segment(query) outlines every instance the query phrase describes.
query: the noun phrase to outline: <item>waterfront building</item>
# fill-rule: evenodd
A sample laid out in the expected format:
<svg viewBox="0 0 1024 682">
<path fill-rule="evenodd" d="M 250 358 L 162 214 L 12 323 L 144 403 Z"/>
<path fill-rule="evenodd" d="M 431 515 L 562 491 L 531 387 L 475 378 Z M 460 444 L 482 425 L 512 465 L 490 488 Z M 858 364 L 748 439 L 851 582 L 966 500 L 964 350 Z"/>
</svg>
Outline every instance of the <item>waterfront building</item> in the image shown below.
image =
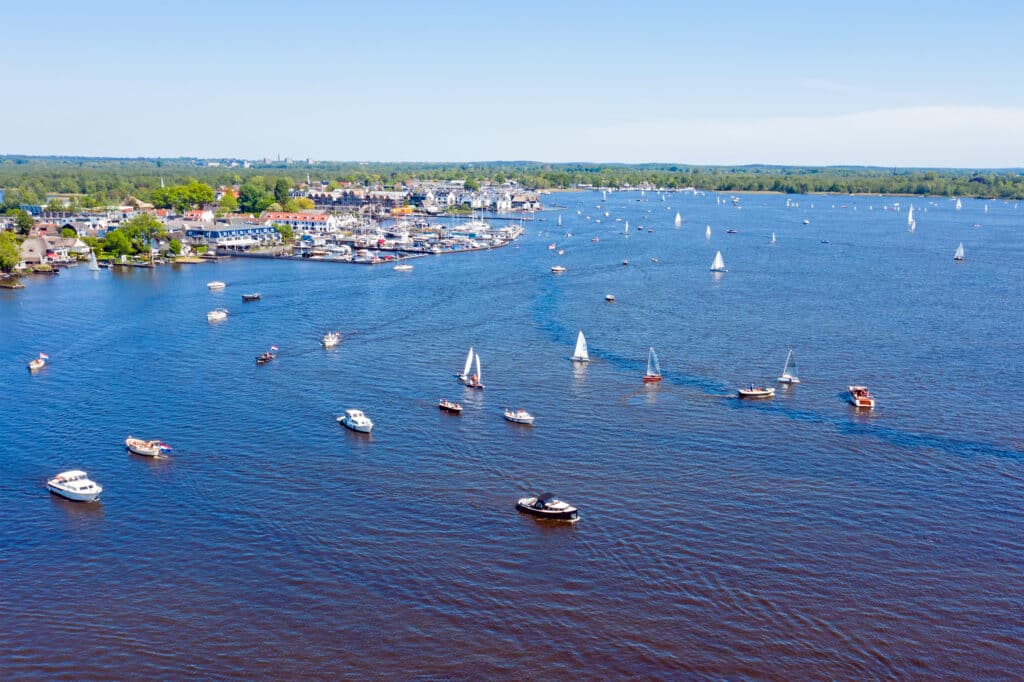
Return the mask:
<svg viewBox="0 0 1024 682">
<path fill-rule="evenodd" d="M 296 213 L 274 212 L 264 212 L 260 218 L 264 225 L 282 224 L 290 226 L 298 234 L 326 234 L 336 232 L 338 228 L 338 221 L 335 216 L 323 213 Z"/>
<path fill-rule="evenodd" d="M 264 224 L 218 225 L 209 226 L 200 224 L 193 224 L 185 229 L 185 234 L 192 245 L 203 245 L 227 248 L 241 249 L 278 244 L 281 240 L 281 235 L 272 226 Z"/>
</svg>

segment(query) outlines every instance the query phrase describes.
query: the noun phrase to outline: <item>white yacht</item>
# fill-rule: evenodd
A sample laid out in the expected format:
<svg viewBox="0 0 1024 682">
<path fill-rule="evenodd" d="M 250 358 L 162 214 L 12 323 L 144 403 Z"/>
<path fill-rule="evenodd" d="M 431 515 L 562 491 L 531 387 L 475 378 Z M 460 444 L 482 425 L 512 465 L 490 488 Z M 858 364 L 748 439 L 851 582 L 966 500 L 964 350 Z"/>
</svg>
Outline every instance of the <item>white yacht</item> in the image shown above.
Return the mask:
<svg viewBox="0 0 1024 682">
<path fill-rule="evenodd" d="M 92 502 L 98 498 L 103 489 L 100 485 L 89 479 L 85 471 L 78 470 L 70 470 L 59 474 L 55 477 L 47 481 L 47 487 L 50 492 L 70 500 L 82 502 Z"/>
<path fill-rule="evenodd" d="M 324 348 L 331 348 L 335 346 L 341 341 L 341 333 L 336 331 L 334 332 L 329 332 L 322 337 L 321 342 Z"/>
<path fill-rule="evenodd" d="M 560 274 L 566 272 L 566 268 L 560 265 L 556 265 L 551 267 L 551 272 L 555 274 Z"/>
<path fill-rule="evenodd" d="M 393 270 L 401 272 L 413 271 L 413 266 L 409 264 L 398 264 L 393 267 Z"/>
<path fill-rule="evenodd" d="M 373 423 L 362 411 L 355 409 L 347 409 L 344 416 L 338 417 L 337 421 L 344 426 L 352 430 L 363 433 L 370 433 L 373 427 Z"/>
<path fill-rule="evenodd" d="M 225 309 L 216 309 L 207 313 L 207 318 L 209 322 L 218 322 L 227 319 L 228 315 L 228 311 Z"/>
<path fill-rule="evenodd" d="M 534 421 L 534 417 L 530 413 L 523 409 L 519 408 L 515 409 L 505 408 L 504 413 L 505 420 L 515 423 L 527 425 L 532 425 Z"/>
<path fill-rule="evenodd" d="M 207 284 L 208 289 L 213 290 L 218 290 L 223 289 L 227 286 L 224 282 L 220 281 L 212 281 Z"/>
</svg>

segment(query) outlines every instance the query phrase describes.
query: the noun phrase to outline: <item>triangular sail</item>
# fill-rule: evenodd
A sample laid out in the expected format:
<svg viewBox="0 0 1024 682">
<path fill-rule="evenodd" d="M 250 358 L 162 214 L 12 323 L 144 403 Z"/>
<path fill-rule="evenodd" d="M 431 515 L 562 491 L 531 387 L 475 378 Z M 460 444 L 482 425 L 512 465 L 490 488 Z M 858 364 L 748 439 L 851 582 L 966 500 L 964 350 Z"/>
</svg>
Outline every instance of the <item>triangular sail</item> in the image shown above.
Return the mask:
<svg viewBox="0 0 1024 682">
<path fill-rule="evenodd" d="M 474 351 L 472 347 L 469 350 L 464 366 L 462 373 L 463 377 L 468 377 L 471 369 L 474 356 Z"/>
<path fill-rule="evenodd" d="M 647 376 L 661 376 L 660 365 L 655 351 L 652 346 L 649 350 L 649 355 L 647 371 Z"/>
<path fill-rule="evenodd" d="M 560 226 L 562 225 L 562 218 L 561 214 L 559 214 L 557 220 L 557 225 Z"/>
<path fill-rule="evenodd" d="M 585 361 L 589 361 L 588 347 L 583 332 L 579 331 L 573 358 L 574 360 Z"/>
<path fill-rule="evenodd" d="M 89 270 L 96 271 L 100 270 L 94 251 L 90 251 Z"/>
<path fill-rule="evenodd" d="M 715 257 L 711 267 L 711 271 L 723 271 L 725 268 L 724 264 L 724 260 L 720 251 L 717 251 Z"/>
<path fill-rule="evenodd" d="M 911 205 L 908 212 L 907 221 L 908 226 L 913 225 L 914 223 L 914 210 L 913 205 Z"/>
<path fill-rule="evenodd" d="M 681 214 L 677 212 L 674 222 L 675 226 L 680 226 L 682 223 L 682 219 Z"/>
<path fill-rule="evenodd" d="M 482 375 L 480 362 L 480 358 L 477 353 L 475 357 L 476 373 L 476 379 L 478 383 L 482 383 Z"/>
<path fill-rule="evenodd" d="M 624 233 L 627 235 L 629 234 L 629 222 L 627 221 L 625 221 Z"/>
<path fill-rule="evenodd" d="M 771 235 L 771 240 L 770 240 L 772 244 L 776 243 L 776 236 L 774 232 L 772 232 Z"/>
<path fill-rule="evenodd" d="M 710 239 L 711 235 L 711 230 L 710 225 L 706 225 L 706 231 L 705 233 L 706 239 Z"/>
<path fill-rule="evenodd" d="M 964 247 L 962 243 L 960 243 L 955 253 L 954 259 L 959 260 L 964 260 Z"/>
</svg>

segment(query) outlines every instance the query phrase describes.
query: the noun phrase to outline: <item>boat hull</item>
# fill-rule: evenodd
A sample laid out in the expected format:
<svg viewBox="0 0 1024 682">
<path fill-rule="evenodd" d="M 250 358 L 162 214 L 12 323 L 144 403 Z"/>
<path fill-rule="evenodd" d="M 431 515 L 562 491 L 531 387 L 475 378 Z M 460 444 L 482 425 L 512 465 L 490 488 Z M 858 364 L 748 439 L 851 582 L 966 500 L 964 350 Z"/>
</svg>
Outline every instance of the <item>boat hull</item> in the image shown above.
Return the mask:
<svg viewBox="0 0 1024 682">
<path fill-rule="evenodd" d="M 643 383 L 656 383 L 662 381 L 662 376 L 643 376 Z"/>
<path fill-rule="evenodd" d="M 352 422 L 345 418 L 340 418 L 338 421 L 341 425 L 355 432 L 369 434 L 373 428 L 373 424 L 359 424 Z"/>
<path fill-rule="evenodd" d="M 507 414 L 503 416 L 508 422 L 523 425 L 533 425 L 534 421 L 534 417 L 520 417 L 512 416 Z"/>
<path fill-rule="evenodd" d="M 777 381 L 784 384 L 799 384 L 801 379 L 787 375 L 783 375 L 778 378 Z"/>
<path fill-rule="evenodd" d="M 126 447 L 131 453 L 142 456 L 153 457 L 160 455 L 161 451 L 160 446 L 149 448 L 138 444 L 126 443 Z"/>
<path fill-rule="evenodd" d="M 101 486 L 96 490 L 85 493 L 66 490 L 48 482 L 47 487 L 51 493 L 71 501 L 86 503 L 92 502 L 97 500 L 102 492 Z"/>
<path fill-rule="evenodd" d="M 586 363 L 590 362 L 590 357 L 574 356 L 571 359 L 571 361 L 579 363 Z"/>
<path fill-rule="evenodd" d="M 539 518 L 563 521 L 576 521 L 579 519 L 578 512 L 575 508 L 568 510 L 555 510 L 539 509 L 521 502 L 517 502 L 516 509 L 521 512 Z"/>
<path fill-rule="evenodd" d="M 33 360 L 28 363 L 28 372 L 35 372 L 41 370 L 45 366 L 45 362 L 40 360 Z"/>
<path fill-rule="evenodd" d="M 774 389 L 761 390 L 741 389 L 738 392 L 738 397 L 742 399 L 764 399 L 774 397 Z"/>
</svg>

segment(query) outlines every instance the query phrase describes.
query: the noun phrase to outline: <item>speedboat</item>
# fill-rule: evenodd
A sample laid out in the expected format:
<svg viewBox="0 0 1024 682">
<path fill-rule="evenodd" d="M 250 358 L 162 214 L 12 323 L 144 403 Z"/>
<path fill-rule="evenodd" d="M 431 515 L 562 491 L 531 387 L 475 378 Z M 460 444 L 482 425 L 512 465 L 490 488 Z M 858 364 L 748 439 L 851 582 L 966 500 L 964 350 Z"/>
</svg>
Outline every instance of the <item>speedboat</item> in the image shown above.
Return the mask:
<svg viewBox="0 0 1024 682">
<path fill-rule="evenodd" d="M 596 243 L 600 241 L 599 238 L 600 237 L 594 236 L 591 241 L 592 243 Z"/>
<path fill-rule="evenodd" d="M 341 338 L 340 332 L 331 332 L 326 334 L 322 337 L 321 342 L 324 348 L 331 348 L 335 346 L 340 342 Z"/>
<path fill-rule="evenodd" d="M 103 489 L 100 485 L 89 479 L 85 471 L 77 470 L 70 470 L 59 474 L 55 477 L 47 481 L 47 487 L 50 492 L 56 494 L 69 500 L 81 502 L 92 502 L 98 498 Z"/>
<path fill-rule="evenodd" d="M 504 413 L 504 418 L 508 421 L 515 423 L 527 425 L 532 425 L 534 421 L 534 417 L 524 409 L 518 408 L 514 410 L 509 408 L 505 408 Z"/>
<path fill-rule="evenodd" d="M 207 313 L 207 318 L 209 322 L 218 322 L 227 319 L 228 315 L 228 311 L 225 309 L 217 309 Z"/>
<path fill-rule="evenodd" d="M 865 408 L 870 409 L 875 406 L 875 400 L 868 390 L 866 386 L 848 386 L 849 396 L 849 400 L 851 404 L 858 408 Z"/>
<path fill-rule="evenodd" d="M 731 229 L 727 229 L 726 232 L 728 234 L 736 234 L 738 231 L 736 229 L 730 228 Z"/>
<path fill-rule="evenodd" d="M 45 365 L 48 357 L 45 353 L 40 353 L 37 357 L 29 362 L 27 366 L 29 371 L 33 372 L 41 370 Z"/>
<path fill-rule="evenodd" d="M 271 349 L 256 356 L 255 361 L 258 366 L 267 364 L 276 358 L 276 351 L 279 349 L 275 346 L 271 346 Z"/>
<path fill-rule="evenodd" d="M 254 293 L 242 294 L 242 302 L 250 302 L 257 301 L 261 299 L 261 294 L 257 292 L 252 292 Z"/>
<path fill-rule="evenodd" d="M 615 302 L 616 299 L 614 295 L 609 293 L 610 294 L 606 294 L 605 299 L 608 302 Z"/>
<path fill-rule="evenodd" d="M 577 508 L 557 499 L 550 493 L 544 493 L 540 495 L 521 498 L 517 501 L 516 507 L 521 512 L 542 518 L 557 520 L 576 521 L 579 517 Z"/>
<path fill-rule="evenodd" d="M 747 389 L 738 389 L 738 398 L 753 399 L 769 398 L 774 397 L 775 389 L 770 387 L 755 387 L 752 383 Z"/>
<path fill-rule="evenodd" d="M 564 266 L 558 265 L 556 265 L 551 267 L 551 272 L 557 274 L 563 273 L 567 270 Z"/>
<path fill-rule="evenodd" d="M 218 290 L 223 289 L 227 286 L 224 282 L 220 281 L 212 281 L 207 284 L 208 289 L 213 290 Z"/>
<path fill-rule="evenodd" d="M 370 433 L 373 427 L 373 423 L 362 411 L 355 409 L 347 409 L 344 416 L 337 417 L 336 421 L 346 427 L 352 430 L 363 433 Z"/>
<path fill-rule="evenodd" d="M 463 407 L 458 403 L 442 398 L 438 401 L 438 408 L 444 411 L 456 414 L 461 414 Z"/>
<path fill-rule="evenodd" d="M 155 457 L 159 456 L 163 451 L 171 449 L 170 447 L 158 440 L 153 440 L 147 441 L 129 436 L 125 440 L 126 448 L 131 452 L 142 456 Z"/>
<path fill-rule="evenodd" d="M 402 272 L 409 271 L 413 271 L 413 266 L 409 264 L 398 264 L 393 267 L 393 270 Z"/>
</svg>

